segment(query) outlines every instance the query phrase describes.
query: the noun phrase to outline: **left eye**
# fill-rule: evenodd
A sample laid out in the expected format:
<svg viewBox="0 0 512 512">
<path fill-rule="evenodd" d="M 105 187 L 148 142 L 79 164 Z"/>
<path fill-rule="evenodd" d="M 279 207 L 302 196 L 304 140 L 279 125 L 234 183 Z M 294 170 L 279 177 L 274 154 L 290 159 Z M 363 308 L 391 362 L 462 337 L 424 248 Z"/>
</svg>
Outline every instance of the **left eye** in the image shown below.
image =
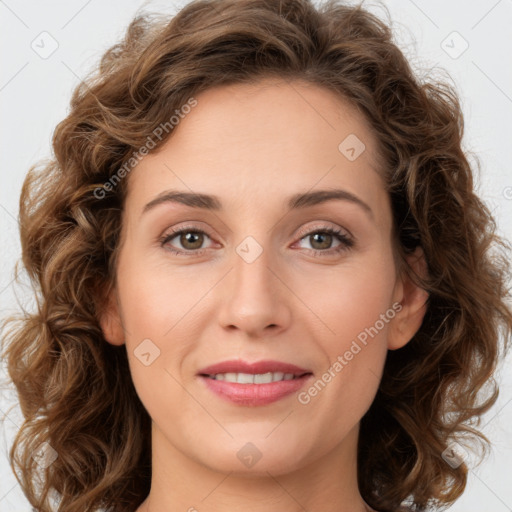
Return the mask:
<svg viewBox="0 0 512 512">
<path fill-rule="evenodd" d="M 334 229 L 330 227 L 320 229 L 317 229 L 302 236 L 299 241 L 310 239 L 312 244 L 317 244 L 317 247 L 305 248 L 317 254 L 324 254 L 337 253 L 348 249 L 353 246 L 353 240 L 340 230 Z M 210 238 L 203 230 L 184 228 L 167 235 L 162 238 L 161 245 L 166 246 L 168 250 L 175 254 L 182 254 L 193 253 L 197 255 L 202 253 L 207 249 L 202 247 L 205 237 Z M 177 237 L 183 249 L 176 249 L 169 243 Z M 334 240 L 338 240 L 339 244 L 335 247 L 331 247 Z"/>
<path fill-rule="evenodd" d="M 331 228 L 326 228 L 313 231 L 301 238 L 301 241 L 309 239 L 311 244 L 313 245 L 312 250 L 319 252 L 332 252 L 327 249 L 331 249 L 335 252 L 339 252 L 341 249 L 352 247 L 352 240 L 347 237 L 342 231 Z M 333 248 L 330 246 L 335 239 L 340 243 Z"/>
</svg>

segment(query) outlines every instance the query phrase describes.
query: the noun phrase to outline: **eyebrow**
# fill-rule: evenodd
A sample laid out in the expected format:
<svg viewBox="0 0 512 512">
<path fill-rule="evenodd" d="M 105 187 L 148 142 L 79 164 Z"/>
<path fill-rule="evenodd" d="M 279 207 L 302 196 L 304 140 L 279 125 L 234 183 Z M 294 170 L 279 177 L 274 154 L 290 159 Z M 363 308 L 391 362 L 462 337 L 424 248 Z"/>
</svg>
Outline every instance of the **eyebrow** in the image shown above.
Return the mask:
<svg viewBox="0 0 512 512">
<path fill-rule="evenodd" d="M 355 195 L 348 191 L 341 189 L 326 189 L 324 190 L 310 191 L 293 195 L 288 198 L 287 205 L 289 210 L 293 210 L 305 208 L 317 205 L 332 200 L 340 200 L 350 202 L 359 206 L 373 219 L 373 212 L 368 204 Z M 190 207 L 214 211 L 223 211 L 221 200 L 217 196 L 198 193 L 187 192 L 176 190 L 167 190 L 157 196 L 143 207 L 142 215 L 160 204 L 169 203 L 179 203 Z"/>
</svg>

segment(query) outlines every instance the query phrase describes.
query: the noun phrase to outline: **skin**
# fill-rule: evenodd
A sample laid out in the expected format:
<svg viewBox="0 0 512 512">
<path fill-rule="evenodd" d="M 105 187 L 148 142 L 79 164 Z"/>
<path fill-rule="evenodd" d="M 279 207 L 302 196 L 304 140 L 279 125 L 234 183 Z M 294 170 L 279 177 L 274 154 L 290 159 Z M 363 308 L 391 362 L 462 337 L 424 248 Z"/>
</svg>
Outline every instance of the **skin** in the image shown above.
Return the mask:
<svg viewBox="0 0 512 512">
<path fill-rule="evenodd" d="M 107 341 L 117 345 L 126 344 L 135 389 L 152 419 L 152 481 L 150 494 L 136 511 L 265 512 L 300 511 L 361 512 L 371 510 L 358 492 L 356 460 L 359 422 L 372 403 L 379 385 L 387 351 L 402 348 L 420 327 L 428 295 L 399 272 L 393 259 L 391 206 L 380 174 L 377 139 L 361 114 L 340 97 L 314 84 L 266 79 L 257 83 L 217 87 L 197 95 L 197 105 L 186 115 L 160 150 L 147 155 L 131 173 L 122 222 L 122 240 L 117 269 L 117 285 L 100 321 Z M 196 374 L 202 367 L 228 359 L 287 361 L 312 371 L 316 380 L 348 349 L 361 331 L 375 324 L 397 302 L 402 309 L 364 346 L 308 404 L 299 403 L 296 393 L 266 406 L 248 407 L 226 402 L 207 389 Z M 285 202 L 291 194 L 335 187 L 349 191 L 371 207 L 371 215 L 355 202 L 336 200 L 289 212 Z M 144 206 L 168 188 L 218 195 L 224 210 L 213 212 L 167 201 L 142 214 Z M 337 148 L 350 133 L 365 143 L 365 150 L 352 162 Z M 190 225 L 207 233 L 192 242 L 178 235 L 162 246 L 158 239 L 172 230 Z M 249 264 L 235 250 L 248 235 L 255 239 L 264 252 Z M 326 227 L 340 228 L 355 244 L 336 253 L 332 252 L 342 244 L 334 235 L 315 242 L 314 235 Z M 161 354 L 146 367 L 133 352 L 145 338 L 159 348 Z M 236 453 L 249 442 L 256 446 L 262 458 L 250 468 L 242 464 Z M 408 261 L 419 273 L 426 271 L 420 249 Z M 186 254 L 173 255 L 170 246 Z"/>
</svg>

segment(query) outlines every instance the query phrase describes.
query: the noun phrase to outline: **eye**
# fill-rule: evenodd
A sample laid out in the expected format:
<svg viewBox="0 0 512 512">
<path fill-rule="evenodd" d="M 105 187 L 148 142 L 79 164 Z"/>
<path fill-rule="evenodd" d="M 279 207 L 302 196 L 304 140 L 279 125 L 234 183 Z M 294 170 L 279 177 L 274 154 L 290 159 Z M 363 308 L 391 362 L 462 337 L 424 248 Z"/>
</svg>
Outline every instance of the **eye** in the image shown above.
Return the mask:
<svg viewBox="0 0 512 512">
<path fill-rule="evenodd" d="M 166 247 L 171 253 L 180 255 L 188 252 L 192 252 L 196 255 L 203 254 L 206 250 L 201 248 L 205 237 L 210 238 L 204 231 L 193 227 L 186 227 L 173 231 L 163 237 L 160 241 L 161 245 Z M 176 238 L 181 245 L 183 250 L 177 250 L 169 243 Z"/>
<path fill-rule="evenodd" d="M 322 254 L 327 255 L 337 254 L 343 251 L 350 249 L 354 245 L 354 241 L 345 233 L 339 229 L 326 226 L 311 231 L 301 238 L 299 242 L 305 241 L 309 241 L 312 247 L 310 250 L 316 255 Z M 332 243 L 338 240 L 338 245 L 332 247 Z"/>
<path fill-rule="evenodd" d="M 301 236 L 299 243 L 305 240 L 310 240 L 311 249 L 305 248 L 310 251 L 315 255 L 335 255 L 349 249 L 355 245 L 353 239 L 340 229 L 335 228 L 328 226 L 322 226 Z M 209 235 L 204 231 L 193 226 L 174 230 L 160 238 L 160 245 L 173 254 L 180 255 L 201 255 L 208 249 L 202 247 L 206 238 L 210 239 Z M 171 243 L 175 238 L 182 248 L 175 248 Z M 338 245 L 331 247 L 332 243 L 337 241 Z"/>
</svg>

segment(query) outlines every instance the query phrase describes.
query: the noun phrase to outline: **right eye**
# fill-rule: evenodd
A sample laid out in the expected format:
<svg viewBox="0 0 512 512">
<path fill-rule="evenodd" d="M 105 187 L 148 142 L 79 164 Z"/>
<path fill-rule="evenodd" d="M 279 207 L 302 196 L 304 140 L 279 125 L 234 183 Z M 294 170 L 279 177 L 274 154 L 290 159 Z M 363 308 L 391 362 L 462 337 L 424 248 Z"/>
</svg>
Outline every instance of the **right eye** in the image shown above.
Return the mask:
<svg viewBox="0 0 512 512">
<path fill-rule="evenodd" d="M 201 249 L 205 237 L 210 238 L 203 230 L 198 229 L 195 227 L 184 227 L 166 234 L 160 240 L 162 247 L 174 254 L 181 255 L 189 253 L 195 255 L 199 255 L 204 253 L 206 249 Z M 183 248 L 180 249 L 176 249 L 170 242 L 176 238 Z"/>
</svg>

